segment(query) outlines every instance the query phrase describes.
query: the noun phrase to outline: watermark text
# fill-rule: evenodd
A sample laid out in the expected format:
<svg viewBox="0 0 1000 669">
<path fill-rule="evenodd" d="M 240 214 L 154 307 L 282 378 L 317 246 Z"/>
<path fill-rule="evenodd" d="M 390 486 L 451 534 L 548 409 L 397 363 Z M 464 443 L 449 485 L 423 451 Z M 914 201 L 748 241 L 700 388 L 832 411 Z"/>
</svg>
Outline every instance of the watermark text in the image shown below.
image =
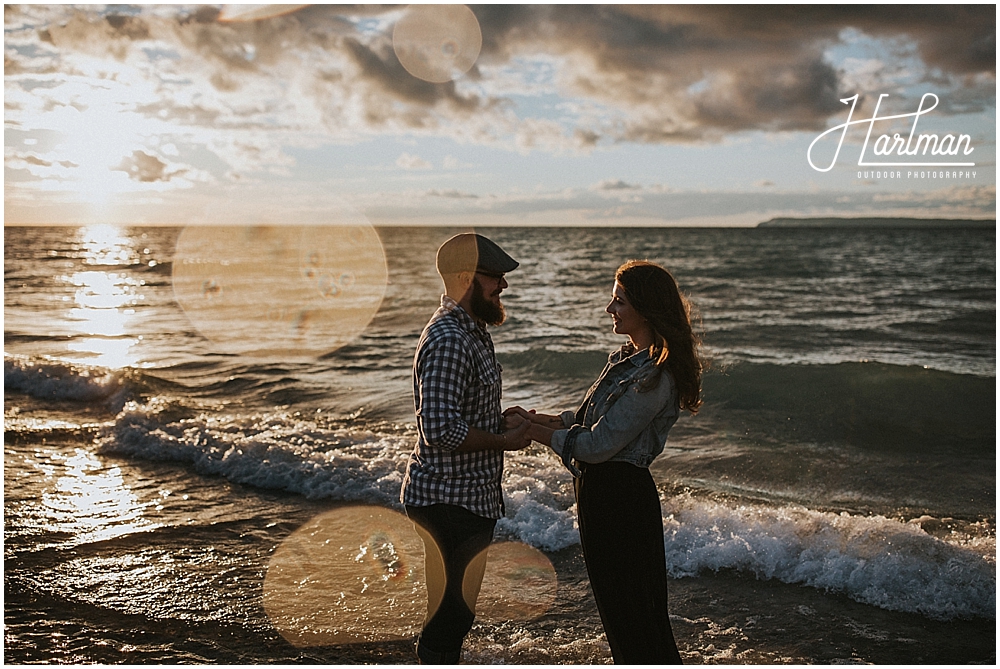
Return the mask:
<svg viewBox="0 0 1000 669">
<path fill-rule="evenodd" d="M 820 172 L 829 172 L 837 162 L 849 126 L 868 124 L 866 137 L 860 153 L 858 165 L 862 167 L 948 168 L 953 167 L 974 167 L 976 163 L 961 161 L 975 151 L 969 134 L 957 134 L 917 133 L 919 119 L 937 108 L 939 100 L 934 93 L 924 93 L 916 112 L 905 114 L 879 116 L 879 108 L 888 94 L 880 94 L 871 118 L 852 120 L 859 94 L 840 100 L 845 104 L 852 104 L 846 122 L 829 129 L 815 138 L 807 150 L 807 160 L 813 169 Z M 832 160 L 827 167 L 819 167 L 813 162 L 812 152 L 817 143 L 838 130 L 841 134 Z M 876 123 L 911 118 L 912 122 L 908 136 L 904 138 L 900 133 L 881 134 L 872 142 L 872 136 Z M 872 156 L 883 160 L 867 160 L 870 142 Z"/>
</svg>

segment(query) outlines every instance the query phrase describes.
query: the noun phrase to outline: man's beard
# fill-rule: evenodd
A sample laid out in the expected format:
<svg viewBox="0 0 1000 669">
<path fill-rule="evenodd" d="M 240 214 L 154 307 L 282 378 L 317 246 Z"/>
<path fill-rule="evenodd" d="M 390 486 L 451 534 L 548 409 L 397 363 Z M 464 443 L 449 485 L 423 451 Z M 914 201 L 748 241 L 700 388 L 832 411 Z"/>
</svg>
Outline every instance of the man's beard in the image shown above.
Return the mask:
<svg viewBox="0 0 1000 669">
<path fill-rule="evenodd" d="M 474 285 L 471 300 L 472 315 L 477 318 L 492 326 L 496 326 L 500 325 L 505 321 L 506 315 L 505 310 L 502 304 L 496 304 L 490 301 L 486 298 L 481 284 L 477 278 L 474 278 Z"/>
</svg>

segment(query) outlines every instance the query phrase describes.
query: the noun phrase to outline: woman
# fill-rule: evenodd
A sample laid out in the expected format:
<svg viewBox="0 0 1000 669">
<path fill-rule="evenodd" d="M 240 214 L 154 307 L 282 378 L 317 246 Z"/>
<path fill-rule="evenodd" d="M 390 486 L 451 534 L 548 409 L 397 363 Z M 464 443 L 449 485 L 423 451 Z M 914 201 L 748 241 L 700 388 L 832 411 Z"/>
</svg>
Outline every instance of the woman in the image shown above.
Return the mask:
<svg viewBox="0 0 1000 669">
<path fill-rule="evenodd" d="M 698 354 L 699 340 L 692 331 L 688 303 L 681 295 L 674 279 L 664 268 L 646 261 L 629 261 L 618 269 L 608 312 L 612 317 L 615 333 L 628 336 L 629 341 L 609 357 L 608 363 L 576 412 L 567 411 L 557 416 L 540 414 L 515 407 L 507 411 L 511 424 L 530 419 L 529 437 L 551 447 L 574 474 L 581 543 L 594 594 L 615 663 L 634 664 L 681 663 L 667 614 L 667 582 L 662 522 L 658 492 L 647 467 L 663 450 L 668 432 L 683 408 L 695 414 L 700 406 L 702 363 Z"/>
</svg>

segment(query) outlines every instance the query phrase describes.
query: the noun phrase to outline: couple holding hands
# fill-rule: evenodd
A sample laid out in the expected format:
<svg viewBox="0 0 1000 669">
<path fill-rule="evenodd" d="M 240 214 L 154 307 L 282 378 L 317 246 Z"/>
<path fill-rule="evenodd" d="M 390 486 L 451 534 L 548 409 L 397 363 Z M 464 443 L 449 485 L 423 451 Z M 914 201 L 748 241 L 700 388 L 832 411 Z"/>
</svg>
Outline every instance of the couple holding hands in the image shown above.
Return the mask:
<svg viewBox="0 0 1000 669">
<path fill-rule="evenodd" d="M 689 306 L 669 272 L 654 263 L 632 260 L 617 269 L 607 312 L 611 315 L 614 332 L 629 339 L 615 352 L 576 410 L 552 416 L 515 406 L 500 412 L 501 373 L 487 325 L 501 325 L 506 315 L 499 294 L 508 287 L 505 276 L 519 264 L 488 238 L 472 233 L 453 236 L 438 251 L 437 268 L 447 289 L 439 308 L 422 333 L 415 357 L 413 375 L 418 442 L 408 461 L 400 499 L 424 542 L 428 593 L 428 614 L 416 648 L 421 663 L 458 663 L 464 638 L 471 628 L 486 555 L 497 519 L 505 513 L 501 484 L 504 450 L 521 450 L 533 441 L 549 446 L 574 477 L 581 544 L 596 603 L 615 662 L 629 664 L 681 663 L 667 614 L 667 579 L 659 494 L 647 467 L 663 450 L 667 435 L 682 409 L 696 414 L 701 404 L 700 342 L 691 327 Z"/>
</svg>

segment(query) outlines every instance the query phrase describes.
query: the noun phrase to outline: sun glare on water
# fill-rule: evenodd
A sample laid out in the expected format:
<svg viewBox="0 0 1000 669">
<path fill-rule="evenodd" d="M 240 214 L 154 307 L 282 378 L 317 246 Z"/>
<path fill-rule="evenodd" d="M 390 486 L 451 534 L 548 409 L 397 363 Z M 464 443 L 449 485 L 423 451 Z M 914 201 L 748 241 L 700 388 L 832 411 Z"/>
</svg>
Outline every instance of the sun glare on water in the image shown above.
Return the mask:
<svg viewBox="0 0 1000 669">
<path fill-rule="evenodd" d="M 76 355 L 70 356 L 70 361 L 116 369 L 133 366 L 139 363 L 139 356 L 132 351 L 140 339 L 132 333 L 131 326 L 136 314 L 135 305 L 141 297 L 142 281 L 126 274 L 124 267 L 136 262 L 138 257 L 130 239 L 118 227 L 103 224 L 80 228 L 79 241 L 84 263 L 94 269 L 77 272 L 65 279 L 74 287 L 73 306 L 68 309 L 66 321 L 75 334 L 66 347 Z M 114 271 L 115 266 L 122 266 L 122 271 Z"/>
<path fill-rule="evenodd" d="M 53 524 L 52 531 L 73 533 L 78 541 L 84 543 L 102 541 L 136 532 L 153 530 L 157 526 L 145 518 L 146 507 L 124 481 L 122 473 L 116 465 L 108 466 L 91 453 L 78 448 L 73 455 L 52 454 L 53 464 L 47 468 L 52 475 L 52 485 L 42 496 L 42 502 Z"/>
</svg>

